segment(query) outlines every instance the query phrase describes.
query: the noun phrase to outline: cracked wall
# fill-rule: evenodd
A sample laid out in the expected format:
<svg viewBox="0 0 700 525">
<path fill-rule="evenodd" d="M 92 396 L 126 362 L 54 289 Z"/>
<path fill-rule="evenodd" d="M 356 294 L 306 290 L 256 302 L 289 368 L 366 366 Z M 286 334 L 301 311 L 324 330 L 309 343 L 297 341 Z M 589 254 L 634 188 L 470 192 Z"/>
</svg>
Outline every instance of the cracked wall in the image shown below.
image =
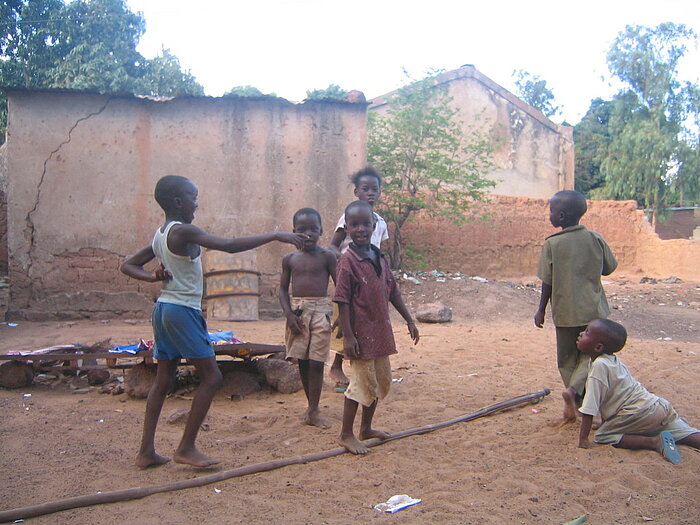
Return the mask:
<svg viewBox="0 0 700 525">
<path fill-rule="evenodd" d="M 149 243 L 156 227 L 162 223 L 162 212 L 151 197 L 156 181 L 165 174 L 180 174 L 192 178 L 201 189 L 196 224 L 225 237 L 291 229 L 292 213 L 305 205 L 319 209 L 329 229 L 352 194 L 347 175 L 364 164 L 366 156 L 366 105 L 322 102 L 294 105 L 281 99 L 256 100 L 213 98 L 186 98 L 161 101 L 77 93 L 10 91 L 6 150 L 8 239 L 10 290 L 8 318 L 34 319 L 129 316 L 147 313 L 159 288 L 126 278 L 117 270 L 124 257 Z M 258 268 L 270 288 L 277 278 L 282 256 L 289 246 L 275 243 L 258 249 Z"/>
</svg>

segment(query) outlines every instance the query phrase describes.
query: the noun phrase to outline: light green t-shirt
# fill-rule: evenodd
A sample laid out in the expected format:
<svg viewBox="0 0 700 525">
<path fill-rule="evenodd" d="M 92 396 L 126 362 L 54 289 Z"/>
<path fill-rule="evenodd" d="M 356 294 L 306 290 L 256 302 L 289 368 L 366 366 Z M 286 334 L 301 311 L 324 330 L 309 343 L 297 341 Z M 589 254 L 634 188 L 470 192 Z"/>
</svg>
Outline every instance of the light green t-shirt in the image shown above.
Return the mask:
<svg viewBox="0 0 700 525">
<path fill-rule="evenodd" d="M 588 230 L 582 225 L 568 227 L 546 239 L 542 249 L 537 274 L 543 282 L 552 286 L 551 302 L 554 326 L 567 327 L 582 326 L 597 318 L 606 318 L 610 311 L 601 281 L 601 275 L 609 275 L 617 266 L 617 262 L 611 250 L 600 234 Z"/>
</svg>

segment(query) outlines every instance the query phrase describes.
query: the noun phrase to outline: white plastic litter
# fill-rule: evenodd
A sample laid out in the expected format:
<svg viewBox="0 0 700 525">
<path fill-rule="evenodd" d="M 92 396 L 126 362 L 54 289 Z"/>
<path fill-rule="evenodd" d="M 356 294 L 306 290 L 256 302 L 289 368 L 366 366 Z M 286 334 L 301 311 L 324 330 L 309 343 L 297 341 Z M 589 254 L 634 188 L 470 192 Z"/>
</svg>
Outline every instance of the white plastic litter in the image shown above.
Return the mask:
<svg viewBox="0 0 700 525">
<path fill-rule="evenodd" d="M 415 505 L 421 502 L 421 499 L 416 499 L 404 494 L 400 495 L 395 495 L 389 498 L 385 503 L 381 503 L 374 506 L 375 510 L 382 512 L 394 513 L 405 508 Z"/>
<path fill-rule="evenodd" d="M 489 280 L 479 276 L 474 276 L 470 278 L 475 281 L 484 283 L 489 282 L 487 281 Z"/>
</svg>

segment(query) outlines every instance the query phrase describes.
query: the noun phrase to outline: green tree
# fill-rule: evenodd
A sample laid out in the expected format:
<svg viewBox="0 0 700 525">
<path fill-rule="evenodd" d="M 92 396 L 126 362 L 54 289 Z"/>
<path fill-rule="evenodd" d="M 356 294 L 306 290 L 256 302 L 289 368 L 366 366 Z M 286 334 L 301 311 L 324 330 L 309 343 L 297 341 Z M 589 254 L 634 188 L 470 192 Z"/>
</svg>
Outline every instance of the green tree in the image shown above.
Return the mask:
<svg viewBox="0 0 700 525">
<path fill-rule="evenodd" d="M 276 97 L 275 93 L 264 94 L 261 90 L 256 87 L 249 85 L 243 85 L 239 86 L 235 86 L 224 94 L 224 96 L 251 97 L 251 98 L 260 97 Z"/>
<path fill-rule="evenodd" d="M 348 92 L 339 86 L 331 83 L 327 88 L 321 89 L 307 90 L 306 96 L 307 94 L 306 100 L 336 100 L 341 101 L 345 100 Z"/>
<path fill-rule="evenodd" d="M 41 88 L 65 88 L 91 90 L 106 93 L 130 93 L 147 95 L 202 94 L 203 90 L 190 73 L 181 71 L 178 59 L 164 49 L 161 56 L 147 60 L 135 49 L 145 30 L 145 22 L 141 14 L 131 12 L 124 0 L 74 0 L 66 3 L 62 0 L 3 0 L 0 9 L 2 16 L 0 23 L 0 85 L 16 87 Z M 0 112 L 1 139 L 4 139 L 5 115 Z M 3 95 L 0 105 L 5 112 L 6 102 Z"/>
<path fill-rule="evenodd" d="M 602 193 L 609 198 L 636 199 L 640 205 L 654 209 L 654 218 L 677 198 L 694 199 L 699 198 L 697 181 L 698 129 L 691 124 L 698 121 L 698 85 L 678 80 L 677 64 L 687 51 L 687 45 L 698 41 L 695 33 L 681 24 L 662 23 L 656 27 L 628 26 L 618 36 L 608 52 L 607 59 L 610 72 L 627 86 L 615 97 L 618 102 L 611 120 L 611 141 L 600 168 L 606 180 Z"/>
<path fill-rule="evenodd" d="M 139 94 L 145 94 L 153 96 L 170 96 L 189 95 L 200 96 L 204 95 L 204 89 L 189 71 L 183 71 L 178 58 L 167 49 L 163 47 L 160 55 L 146 61 L 144 68 L 145 72 L 138 84 L 137 90 Z"/>
<path fill-rule="evenodd" d="M 587 195 L 592 191 L 604 185 L 604 177 L 600 170 L 600 165 L 606 156 L 611 139 L 610 130 L 610 120 L 616 103 L 597 98 L 592 100 L 588 111 L 579 123 L 575 125 L 573 133 L 575 148 L 575 189 Z"/>
<path fill-rule="evenodd" d="M 492 167 L 491 155 L 493 140 L 476 125 L 467 128 L 456 119 L 457 111 L 451 104 L 452 98 L 448 95 L 445 85 L 435 85 L 433 74 L 398 90 L 388 101 L 388 109 L 383 116 L 371 111 L 369 123 L 368 158 L 384 175 L 382 199 L 378 205 L 387 222 L 393 225 L 393 240 L 389 253 L 394 268 L 401 268 L 403 243 L 402 228 L 416 213 L 423 210 L 431 216 L 445 217 L 458 223 L 467 220 L 470 207 L 474 201 L 482 199 L 484 191 L 494 184 L 484 176 Z"/>
<path fill-rule="evenodd" d="M 548 88 L 546 81 L 541 79 L 536 75 L 532 75 L 528 72 L 520 69 L 513 71 L 512 75 L 515 79 L 515 84 L 518 89 L 518 96 L 523 100 L 536 109 L 542 112 L 545 116 L 550 117 L 554 116 L 558 113 L 561 107 L 554 105 L 555 97 L 551 89 Z"/>
</svg>

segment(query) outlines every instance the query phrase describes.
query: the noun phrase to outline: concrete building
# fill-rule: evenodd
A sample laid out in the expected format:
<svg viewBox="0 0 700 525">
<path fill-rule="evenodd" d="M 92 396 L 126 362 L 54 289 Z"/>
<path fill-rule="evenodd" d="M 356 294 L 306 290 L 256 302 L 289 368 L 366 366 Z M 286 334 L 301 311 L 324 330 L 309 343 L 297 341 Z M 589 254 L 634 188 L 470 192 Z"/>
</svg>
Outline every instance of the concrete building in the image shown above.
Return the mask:
<svg viewBox="0 0 700 525">
<path fill-rule="evenodd" d="M 476 126 L 494 137 L 495 150 L 493 155 L 496 168 L 487 175 L 496 184 L 490 192 L 499 195 L 548 198 L 559 190 L 574 189 L 574 159 L 573 128 L 556 124 L 532 107 L 481 73 L 473 65 L 465 65 L 458 69 L 436 76 L 436 84 L 445 85 L 455 107 L 458 111 L 458 117 L 467 128 Z M 370 110 L 383 113 L 388 109 L 387 100 L 393 93 L 389 93 L 371 100 Z"/>
</svg>

